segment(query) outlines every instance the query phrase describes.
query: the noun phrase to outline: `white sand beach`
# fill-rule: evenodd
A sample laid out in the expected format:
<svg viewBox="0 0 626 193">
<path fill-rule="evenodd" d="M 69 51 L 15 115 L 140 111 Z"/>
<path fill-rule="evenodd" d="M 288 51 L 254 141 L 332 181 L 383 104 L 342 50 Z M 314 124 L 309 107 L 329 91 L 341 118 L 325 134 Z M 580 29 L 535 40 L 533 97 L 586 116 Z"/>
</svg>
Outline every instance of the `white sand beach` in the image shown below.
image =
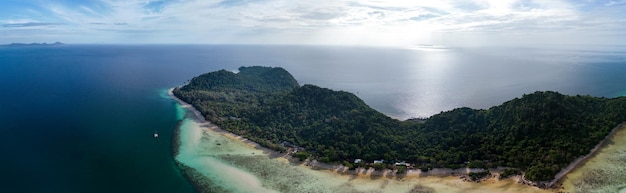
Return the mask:
<svg viewBox="0 0 626 193">
<path fill-rule="evenodd" d="M 591 193 L 596 192 L 601 193 L 616 193 L 614 192 L 626 193 L 626 125 L 622 124 L 622 127 L 620 128 L 611 136 L 608 139 L 596 153 L 592 154 L 590 158 L 585 161 L 578 167 L 564 177 L 563 182 L 564 192 L 587 192 Z"/>
<path fill-rule="evenodd" d="M 626 156 L 626 127 L 616 128 L 604 144 L 596 148 L 594 152 L 583 160 L 570 172 L 566 174 L 562 181 L 564 189 L 558 190 L 547 190 L 518 183 L 519 178 L 502 179 L 491 178 L 481 182 L 466 182 L 454 175 L 470 172 L 465 170 L 436 169 L 425 173 L 415 170 L 411 170 L 403 176 L 397 176 L 391 171 L 358 170 L 349 172 L 345 167 L 312 162 L 298 162 L 285 155 L 266 149 L 251 141 L 223 130 L 204 120 L 201 114 L 190 105 L 174 97 L 170 90 L 170 94 L 178 103 L 177 111 L 184 114 L 179 134 L 180 146 L 175 160 L 194 169 L 212 182 L 211 184 L 231 192 L 312 192 L 556 192 L 560 191 L 571 192 L 626 192 Z"/>
<path fill-rule="evenodd" d="M 211 186 L 219 186 L 221 190 L 229 192 L 552 192 L 552 190 L 545 190 L 530 186 L 517 183 L 516 179 L 509 179 L 499 180 L 492 178 L 479 183 L 471 182 L 465 182 L 457 176 L 445 176 L 421 175 L 415 170 L 403 176 L 391 175 L 389 171 L 383 175 L 371 175 L 373 171 L 363 172 L 357 175 L 351 174 L 342 174 L 343 169 L 339 168 L 332 170 L 309 166 L 303 162 L 290 161 L 281 154 L 260 147 L 254 143 L 220 129 L 204 120 L 196 110 L 182 101 L 176 99 L 180 105 L 176 108 L 185 109 L 187 113 L 180 127 L 179 138 L 180 142 L 178 154 L 175 158 L 178 162 L 195 170 L 212 183 L 195 183 Z"/>
</svg>

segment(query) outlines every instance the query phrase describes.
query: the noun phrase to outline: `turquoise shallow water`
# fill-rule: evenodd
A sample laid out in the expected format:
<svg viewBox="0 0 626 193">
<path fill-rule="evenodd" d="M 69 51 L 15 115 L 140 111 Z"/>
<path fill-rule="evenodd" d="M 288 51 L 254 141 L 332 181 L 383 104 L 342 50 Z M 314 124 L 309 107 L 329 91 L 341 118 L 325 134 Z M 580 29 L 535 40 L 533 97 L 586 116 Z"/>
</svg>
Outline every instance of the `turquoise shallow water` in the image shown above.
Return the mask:
<svg viewBox="0 0 626 193">
<path fill-rule="evenodd" d="M 508 49 L 488 50 L 450 49 L 446 52 L 431 52 L 415 50 L 336 47 L 268 46 L 137 46 L 68 45 L 57 47 L 24 47 L 16 48 L 0 47 L 0 151 L 2 155 L 0 162 L 0 192 L 193 192 L 192 188 L 176 166 L 172 154 L 172 132 L 182 118 L 174 104 L 165 94 L 166 89 L 179 85 L 202 73 L 223 69 L 234 70 L 240 66 L 257 65 L 285 67 L 302 84 L 308 83 L 355 93 L 371 106 L 393 117 L 402 118 L 424 116 L 462 106 L 485 108 L 536 90 L 554 90 L 569 94 L 586 94 L 611 97 L 626 94 L 626 65 L 625 52 L 618 50 L 607 52 Z M 157 140 L 151 136 L 156 130 L 160 136 Z"/>
</svg>

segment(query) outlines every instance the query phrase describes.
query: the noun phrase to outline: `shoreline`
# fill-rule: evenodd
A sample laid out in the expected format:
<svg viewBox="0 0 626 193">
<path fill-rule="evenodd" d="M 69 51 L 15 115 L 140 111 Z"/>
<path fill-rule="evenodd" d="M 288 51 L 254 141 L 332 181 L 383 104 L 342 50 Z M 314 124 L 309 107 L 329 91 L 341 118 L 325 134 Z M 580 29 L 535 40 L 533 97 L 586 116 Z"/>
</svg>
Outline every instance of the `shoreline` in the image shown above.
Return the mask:
<svg viewBox="0 0 626 193">
<path fill-rule="evenodd" d="M 626 125 L 623 125 L 623 129 L 620 129 L 603 144 L 601 149 L 575 169 L 562 180 L 563 190 L 567 192 L 617 192 L 626 193 L 626 165 L 623 164 L 626 163 Z"/>
<path fill-rule="evenodd" d="M 406 170 L 406 172 L 402 174 L 395 174 L 396 170 L 385 169 L 381 170 L 375 170 L 372 168 L 367 169 L 363 168 L 357 168 L 354 170 L 348 170 L 348 168 L 340 164 L 338 165 L 334 165 L 320 162 L 316 160 L 308 160 L 300 161 L 287 153 L 281 153 L 262 146 L 257 143 L 246 138 L 220 128 L 220 127 L 206 120 L 199 111 L 190 104 L 176 97 L 173 93 L 174 88 L 168 89 L 168 95 L 187 110 L 193 113 L 193 119 L 202 125 L 207 127 L 213 131 L 217 132 L 226 136 L 244 143 L 258 150 L 260 150 L 272 157 L 282 157 L 291 164 L 304 166 L 308 169 L 319 170 L 324 170 L 343 175 L 354 175 L 362 177 L 390 177 L 409 178 L 432 177 L 437 177 L 460 176 L 469 174 L 471 172 L 481 172 L 488 171 L 492 173 L 494 177 L 497 177 L 501 171 L 508 168 L 501 167 L 488 169 L 474 168 L 461 168 L 457 169 L 441 168 L 434 168 L 426 172 L 416 169 Z M 176 136 L 177 140 L 175 141 L 179 141 L 180 136 Z"/>
<path fill-rule="evenodd" d="M 255 142 L 246 138 L 220 128 L 220 127 L 208 121 L 203 117 L 201 113 L 190 104 L 178 98 L 173 94 L 173 90 L 179 87 L 175 87 L 168 90 L 168 95 L 178 103 L 184 108 L 194 114 L 192 118 L 196 121 L 201 125 L 208 128 L 213 131 L 224 135 L 227 137 L 237 140 L 265 153 L 272 155 L 283 155 L 283 154 L 262 146 Z M 176 136 L 178 142 L 180 136 Z M 179 130 L 180 124 L 176 130 Z"/>
<path fill-rule="evenodd" d="M 310 170 L 321 170 L 343 176 L 350 176 L 358 178 L 368 178 L 409 179 L 416 179 L 428 177 L 458 177 L 467 183 L 473 183 L 462 176 L 466 176 L 471 172 L 480 172 L 487 171 L 491 172 L 491 176 L 475 181 L 480 184 L 484 181 L 490 181 L 513 180 L 518 184 L 525 186 L 539 188 L 546 190 L 556 190 L 561 187 L 554 187 L 555 184 L 562 183 L 562 179 L 569 173 L 577 168 L 596 153 L 600 148 L 622 125 L 626 124 L 626 121 L 616 127 L 587 155 L 574 161 L 566 168 L 557 174 L 554 180 L 550 181 L 549 186 L 542 187 L 536 186 L 541 183 L 529 183 L 520 175 L 513 176 L 503 179 L 499 179 L 500 172 L 507 168 L 501 167 L 490 169 L 460 168 L 455 170 L 447 168 L 435 168 L 427 172 L 423 172 L 418 169 L 405 170 L 407 172 L 400 174 L 396 174 L 396 170 L 385 169 L 379 171 L 372 169 L 358 168 L 354 170 L 350 170 L 341 164 L 335 165 L 318 162 L 317 160 L 308 160 L 300 161 L 287 153 L 280 153 L 270 149 L 261 146 L 257 143 L 248 139 L 225 130 L 206 120 L 199 111 L 190 104 L 178 98 L 173 94 L 173 90 L 177 87 L 168 90 L 168 95 L 185 109 L 193 114 L 193 116 L 186 116 L 198 122 L 202 126 L 231 139 L 241 142 L 257 150 L 261 150 L 265 154 L 271 158 L 282 158 L 284 162 Z M 176 140 L 179 144 L 181 135 L 176 135 Z M 194 168 L 193 172 L 198 173 Z M 176 128 L 179 130 L 180 125 Z"/>
<path fill-rule="evenodd" d="M 259 181 L 253 177 L 255 176 L 247 175 L 234 167 L 218 161 L 219 154 L 213 155 L 205 155 L 197 154 L 194 149 L 199 147 L 189 147 L 202 144 L 207 130 L 230 140 L 236 140 L 258 151 L 260 145 L 256 145 L 251 141 L 246 141 L 239 139 L 233 134 L 221 129 L 215 125 L 205 120 L 198 111 L 189 104 L 179 99 L 173 95 L 173 88 L 168 90 L 168 94 L 184 112 L 174 132 L 175 133 L 173 145 L 175 144 L 173 155 L 176 165 L 180 168 L 184 175 L 192 185 L 197 192 L 233 192 L 232 187 L 223 186 L 224 181 L 211 175 L 210 171 L 215 171 L 218 167 L 221 170 L 227 170 L 231 175 L 226 175 L 221 177 L 228 178 L 227 182 L 237 182 L 248 185 L 253 184 L 257 184 L 249 187 L 243 187 L 236 192 L 250 192 L 254 188 L 259 188 L 255 191 L 268 192 L 272 192 L 259 185 Z M 201 141 L 195 141 L 196 137 Z M 190 161 L 189 156 L 192 156 Z"/>
<path fill-rule="evenodd" d="M 563 178 L 573 171 L 579 168 L 586 163 L 589 159 L 594 157 L 602 148 L 601 147 L 605 146 L 605 145 L 609 139 L 613 137 L 620 129 L 622 129 L 626 128 L 626 122 L 622 122 L 611 130 L 604 139 L 597 144 L 590 152 L 590 153 L 582 157 L 577 159 L 571 163 L 565 168 L 558 173 L 557 174 L 553 180 L 546 186 L 551 187 L 552 187 L 556 184 L 561 183 L 562 185 L 563 179 Z"/>
</svg>

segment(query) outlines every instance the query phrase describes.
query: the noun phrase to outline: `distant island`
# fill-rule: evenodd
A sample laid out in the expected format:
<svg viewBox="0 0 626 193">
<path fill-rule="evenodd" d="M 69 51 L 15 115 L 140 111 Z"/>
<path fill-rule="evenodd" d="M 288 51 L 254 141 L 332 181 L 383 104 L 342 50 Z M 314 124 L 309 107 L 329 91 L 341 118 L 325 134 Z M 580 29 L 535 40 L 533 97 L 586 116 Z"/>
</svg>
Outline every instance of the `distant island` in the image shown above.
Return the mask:
<svg viewBox="0 0 626 193">
<path fill-rule="evenodd" d="M 522 175 L 525 180 L 547 184 L 572 163 L 591 152 L 619 124 L 626 120 L 626 97 L 610 98 L 601 98 L 589 96 L 567 96 L 553 91 L 537 92 L 524 95 L 488 109 L 480 110 L 463 107 L 434 115 L 426 119 L 415 119 L 403 121 L 393 119 L 371 108 L 354 94 L 342 91 L 335 91 L 313 85 L 301 85 L 285 69 L 254 66 L 239 68 L 239 73 L 222 70 L 201 75 L 190 80 L 188 84 L 172 90 L 176 97 L 190 104 L 208 120 L 226 130 L 254 141 L 263 146 L 281 152 L 287 152 L 300 159 L 315 159 L 322 162 L 340 164 L 352 169 L 360 168 L 393 169 L 400 173 L 416 168 L 426 173 L 434 168 L 486 168 L 507 167 L 499 176 Z M 474 180 L 491 174 L 480 172 L 467 175 Z"/>
<path fill-rule="evenodd" d="M 4 46 L 15 47 L 34 46 L 54 46 L 67 45 L 65 44 L 60 42 L 57 42 L 49 44 L 47 43 L 15 43 L 7 44 Z"/>
</svg>

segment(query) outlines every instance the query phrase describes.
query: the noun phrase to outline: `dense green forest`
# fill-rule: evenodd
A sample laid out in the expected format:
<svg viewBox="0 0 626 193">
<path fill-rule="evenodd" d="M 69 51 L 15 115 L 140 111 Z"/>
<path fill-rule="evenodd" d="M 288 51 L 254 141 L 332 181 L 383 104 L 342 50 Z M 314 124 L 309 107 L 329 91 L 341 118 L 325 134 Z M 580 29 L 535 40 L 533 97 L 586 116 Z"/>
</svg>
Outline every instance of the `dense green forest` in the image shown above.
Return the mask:
<svg viewBox="0 0 626 193">
<path fill-rule="evenodd" d="M 229 131 L 255 141 L 264 146 L 280 151 L 285 151 L 284 143 L 306 148 L 306 154 L 301 152 L 298 156 L 313 155 L 320 161 L 344 163 L 362 159 L 369 163 L 382 158 L 390 163 L 400 160 L 415 164 L 424 170 L 435 167 L 459 168 L 464 167 L 475 167 L 484 168 L 500 166 L 521 168 L 527 179 L 535 181 L 551 180 L 563 168 L 578 157 L 585 155 L 617 125 L 626 120 L 626 98 L 599 98 L 588 96 L 568 96 L 555 92 L 538 92 L 527 94 L 486 110 L 460 108 L 434 115 L 426 120 L 412 120 L 400 121 L 389 117 L 371 108 L 352 93 L 327 89 L 312 85 L 299 86 L 296 80 L 283 68 L 243 67 L 236 73 L 223 70 L 204 74 L 192 79 L 187 85 L 173 90 L 176 96 L 194 106 L 210 121 Z"/>
</svg>

